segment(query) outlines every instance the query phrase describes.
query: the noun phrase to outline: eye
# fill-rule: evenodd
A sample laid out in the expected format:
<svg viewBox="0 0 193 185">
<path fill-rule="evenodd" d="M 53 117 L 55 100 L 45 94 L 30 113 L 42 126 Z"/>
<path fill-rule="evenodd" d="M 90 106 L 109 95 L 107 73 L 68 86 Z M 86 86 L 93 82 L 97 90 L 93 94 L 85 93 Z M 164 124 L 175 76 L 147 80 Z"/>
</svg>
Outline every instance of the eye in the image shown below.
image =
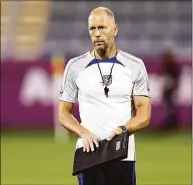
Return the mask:
<svg viewBox="0 0 193 185">
<path fill-rule="evenodd" d="M 90 29 L 91 31 L 95 29 L 95 27 L 90 27 Z"/>
<path fill-rule="evenodd" d="M 101 30 L 106 29 L 102 26 L 99 26 L 98 29 Z"/>
</svg>

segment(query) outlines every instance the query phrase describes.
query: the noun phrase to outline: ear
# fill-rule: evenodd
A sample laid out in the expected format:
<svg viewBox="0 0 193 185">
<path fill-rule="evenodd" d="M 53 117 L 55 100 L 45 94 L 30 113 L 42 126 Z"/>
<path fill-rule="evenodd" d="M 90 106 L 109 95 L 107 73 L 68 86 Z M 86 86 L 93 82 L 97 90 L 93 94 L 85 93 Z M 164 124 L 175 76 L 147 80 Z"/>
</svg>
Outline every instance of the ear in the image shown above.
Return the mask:
<svg viewBox="0 0 193 185">
<path fill-rule="evenodd" d="M 115 28 L 115 32 L 114 36 L 116 36 L 118 33 L 118 25 L 116 23 Z"/>
</svg>

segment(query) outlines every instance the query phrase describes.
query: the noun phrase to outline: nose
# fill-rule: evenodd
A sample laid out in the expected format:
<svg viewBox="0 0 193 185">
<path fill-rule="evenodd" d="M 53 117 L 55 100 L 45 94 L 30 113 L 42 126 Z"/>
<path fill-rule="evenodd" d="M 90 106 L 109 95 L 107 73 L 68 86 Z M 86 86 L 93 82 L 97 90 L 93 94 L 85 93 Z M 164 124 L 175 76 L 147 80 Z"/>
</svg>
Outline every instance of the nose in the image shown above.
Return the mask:
<svg viewBox="0 0 193 185">
<path fill-rule="evenodd" d="M 95 37 L 98 37 L 96 38 L 100 37 L 100 32 L 97 28 L 95 32 Z"/>
</svg>

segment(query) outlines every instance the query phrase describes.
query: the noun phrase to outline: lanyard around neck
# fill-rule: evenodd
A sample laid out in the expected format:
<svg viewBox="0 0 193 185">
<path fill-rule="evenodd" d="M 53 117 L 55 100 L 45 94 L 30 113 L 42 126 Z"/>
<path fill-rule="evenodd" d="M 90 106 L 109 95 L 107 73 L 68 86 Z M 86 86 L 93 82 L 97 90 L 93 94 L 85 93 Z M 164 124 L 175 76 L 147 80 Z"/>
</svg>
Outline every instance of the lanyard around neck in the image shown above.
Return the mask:
<svg viewBox="0 0 193 185">
<path fill-rule="evenodd" d="M 104 94 L 105 94 L 107 98 L 108 96 L 109 88 L 107 87 L 109 83 L 109 81 L 112 77 L 112 73 L 114 65 L 116 60 L 112 62 L 114 63 L 113 64 L 111 68 L 110 73 L 108 77 L 107 82 L 105 83 L 102 73 L 99 63 L 97 58 L 96 57 L 95 52 L 94 50 L 94 55 L 96 62 L 97 60 L 97 65 L 100 73 L 103 85 L 105 86 L 104 90 Z M 118 56 L 117 55 L 117 50 L 116 53 L 114 57 Z"/>
</svg>

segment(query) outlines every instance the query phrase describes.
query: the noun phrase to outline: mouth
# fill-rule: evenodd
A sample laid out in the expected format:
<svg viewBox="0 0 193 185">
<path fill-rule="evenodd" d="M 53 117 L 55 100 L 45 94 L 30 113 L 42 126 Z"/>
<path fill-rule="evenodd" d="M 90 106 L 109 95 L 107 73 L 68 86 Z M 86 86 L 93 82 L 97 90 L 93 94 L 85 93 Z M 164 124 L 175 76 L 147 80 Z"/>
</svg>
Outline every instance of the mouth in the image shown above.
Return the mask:
<svg viewBox="0 0 193 185">
<path fill-rule="evenodd" d="M 100 45 L 104 44 L 104 41 L 95 41 L 95 42 L 96 45 Z"/>
</svg>

